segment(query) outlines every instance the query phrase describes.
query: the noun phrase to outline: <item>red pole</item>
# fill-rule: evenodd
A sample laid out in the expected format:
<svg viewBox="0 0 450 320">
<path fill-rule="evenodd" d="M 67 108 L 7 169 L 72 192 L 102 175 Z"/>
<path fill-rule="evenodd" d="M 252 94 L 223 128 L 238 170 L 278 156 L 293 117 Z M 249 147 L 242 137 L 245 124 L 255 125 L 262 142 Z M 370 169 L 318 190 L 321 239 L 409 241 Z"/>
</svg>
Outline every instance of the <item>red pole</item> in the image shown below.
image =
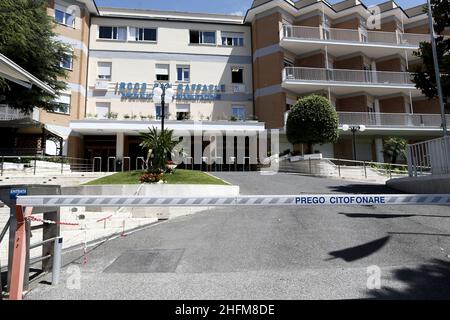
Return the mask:
<svg viewBox="0 0 450 320">
<path fill-rule="evenodd" d="M 15 240 L 14 247 L 12 268 L 11 275 L 11 285 L 9 297 L 9 300 L 22 300 L 25 269 L 26 251 L 26 218 L 31 215 L 32 207 L 27 207 L 24 213 L 22 206 L 16 206 L 17 228 L 15 234 Z"/>
</svg>

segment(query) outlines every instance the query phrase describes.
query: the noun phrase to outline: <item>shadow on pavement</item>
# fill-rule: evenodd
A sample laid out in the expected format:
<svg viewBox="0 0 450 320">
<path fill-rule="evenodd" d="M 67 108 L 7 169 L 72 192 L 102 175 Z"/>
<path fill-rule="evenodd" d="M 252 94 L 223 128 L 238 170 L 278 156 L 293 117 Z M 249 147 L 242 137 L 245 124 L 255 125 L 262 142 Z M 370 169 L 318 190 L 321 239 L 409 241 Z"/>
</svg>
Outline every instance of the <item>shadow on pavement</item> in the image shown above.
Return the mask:
<svg viewBox="0 0 450 320">
<path fill-rule="evenodd" d="M 413 214 L 383 214 L 355 213 L 344 213 L 340 212 L 339 215 L 344 215 L 349 218 L 368 218 L 381 219 L 385 219 L 404 218 L 417 216 Z"/>
<path fill-rule="evenodd" d="M 395 280 L 402 282 L 406 289 L 383 288 L 379 290 L 373 290 L 369 292 L 370 298 L 381 299 L 450 299 L 450 261 L 446 261 L 438 259 L 433 259 L 428 262 L 418 266 L 417 268 L 404 268 L 394 271 L 392 275 Z"/>
<path fill-rule="evenodd" d="M 363 218 L 384 219 L 404 218 L 417 217 L 421 217 L 440 218 L 450 218 L 450 215 L 434 215 L 412 214 L 381 214 L 359 213 L 347 213 L 339 212 L 338 215 L 343 215 L 349 218 Z"/>
<path fill-rule="evenodd" d="M 328 187 L 331 191 L 340 193 L 359 194 L 401 194 L 403 193 L 387 187 L 383 185 L 360 184 L 349 184 L 347 185 L 338 185 Z"/>
<path fill-rule="evenodd" d="M 373 254 L 385 246 L 390 239 L 390 236 L 388 236 L 383 238 L 361 245 L 341 250 L 328 253 L 334 258 L 327 259 L 327 261 L 337 259 L 342 259 L 347 262 L 352 262 L 364 258 Z"/>
</svg>

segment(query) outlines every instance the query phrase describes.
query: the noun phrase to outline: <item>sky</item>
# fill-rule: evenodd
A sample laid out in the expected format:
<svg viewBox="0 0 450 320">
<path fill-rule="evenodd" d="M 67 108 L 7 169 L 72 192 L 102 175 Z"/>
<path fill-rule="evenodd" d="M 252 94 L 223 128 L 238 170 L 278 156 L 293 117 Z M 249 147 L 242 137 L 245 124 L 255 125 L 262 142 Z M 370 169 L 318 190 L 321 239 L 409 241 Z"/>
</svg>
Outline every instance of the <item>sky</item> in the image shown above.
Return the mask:
<svg viewBox="0 0 450 320">
<path fill-rule="evenodd" d="M 173 1 L 153 0 L 96 0 L 97 6 L 104 6 L 124 8 L 130 8 L 177 11 L 190 12 L 199 12 L 225 14 L 245 15 L 246 12 L 251 5 L 252 0 L 177 0 Z M 420 4 L 425 3 L 426 0 L 396 0 L 397 4 L 405 8 L 413 7 Z M 367 5 L 372 5 L 385 2 L 387 0 L 362 0 Z M 343 0 L 329 0 L 329 2 L 334 3 L 342 1 Z"/>
</svg>

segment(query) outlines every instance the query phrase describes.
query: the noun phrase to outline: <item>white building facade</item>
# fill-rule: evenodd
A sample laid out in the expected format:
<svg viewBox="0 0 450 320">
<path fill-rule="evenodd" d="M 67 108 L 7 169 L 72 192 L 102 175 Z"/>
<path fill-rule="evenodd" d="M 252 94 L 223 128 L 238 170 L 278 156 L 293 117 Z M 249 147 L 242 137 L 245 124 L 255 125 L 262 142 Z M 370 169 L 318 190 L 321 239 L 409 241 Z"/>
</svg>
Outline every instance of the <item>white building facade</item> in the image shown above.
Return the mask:
<svg viewBox="0 0 450 320">
<path fill-rule="evenodd" d="M 254 118 L 252 75 L 251 27 L 242 23 L 242 17 L 216 15 L 102 8 L 100 16 L 92 17 L 90 31 L 86 115 L 86 119 L 71 122 L 72 136 L 71 153 L 87 159 L 98 157 L 103 159 L 128 157 L 132 163 L 142 154 L 139 148 L 139 130 L 153 126 L 160 127 L 162 108 L 160 101 L 153 98 L 153 88 L 164 85 L 169 87 L 175 92 L 173 100 L 165 101 L 165 117 L 166 127 L 175 130 L 201 123 L 203 127 L 226 132 L 232 130 L 237 136 L 249 131 L 263 131 L 265 126 Z M 220 162 L 228 162 L 223 158 Z"/>
</svg>

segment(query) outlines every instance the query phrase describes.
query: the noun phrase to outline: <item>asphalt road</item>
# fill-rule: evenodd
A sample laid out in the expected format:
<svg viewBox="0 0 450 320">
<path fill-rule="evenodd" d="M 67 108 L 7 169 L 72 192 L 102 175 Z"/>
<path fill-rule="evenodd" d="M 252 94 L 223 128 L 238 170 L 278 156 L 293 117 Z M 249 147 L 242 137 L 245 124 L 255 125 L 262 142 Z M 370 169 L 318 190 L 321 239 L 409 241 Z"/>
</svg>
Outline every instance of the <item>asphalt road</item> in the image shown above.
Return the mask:
<svg viewBox="0 0 450 320">
<path fill-rule="evenodd" d="M 157 224 L 143 231 L 107 242 L 89 253 L 86 265 L 78 252 L 65 255 L 66 264 L 73 261 L 70 268 L 64 268 L 60 285 L 54 287 L 40 283 L 27 295 L 27 299 L 334 299 L 379 298 L 385 299 L 450 298 L 450 211 L 448 207 L 432 206 L 374 207 L 335 207 L 290 208 L 258 207 L 234 209 L 218 209 Z M 257 173 L 222 173 L 216 175 L 232 183 L 240 185 L 242 194 L 361 193 L 397 193 L 380 185 L 371 185 L 295 175 L 262 176 Z M 368 289 L 368 268 L 375 266 L 381 271 L 381 289 Z M 77 270 L 81 270 L 78 289 Z"/>
</svg>

